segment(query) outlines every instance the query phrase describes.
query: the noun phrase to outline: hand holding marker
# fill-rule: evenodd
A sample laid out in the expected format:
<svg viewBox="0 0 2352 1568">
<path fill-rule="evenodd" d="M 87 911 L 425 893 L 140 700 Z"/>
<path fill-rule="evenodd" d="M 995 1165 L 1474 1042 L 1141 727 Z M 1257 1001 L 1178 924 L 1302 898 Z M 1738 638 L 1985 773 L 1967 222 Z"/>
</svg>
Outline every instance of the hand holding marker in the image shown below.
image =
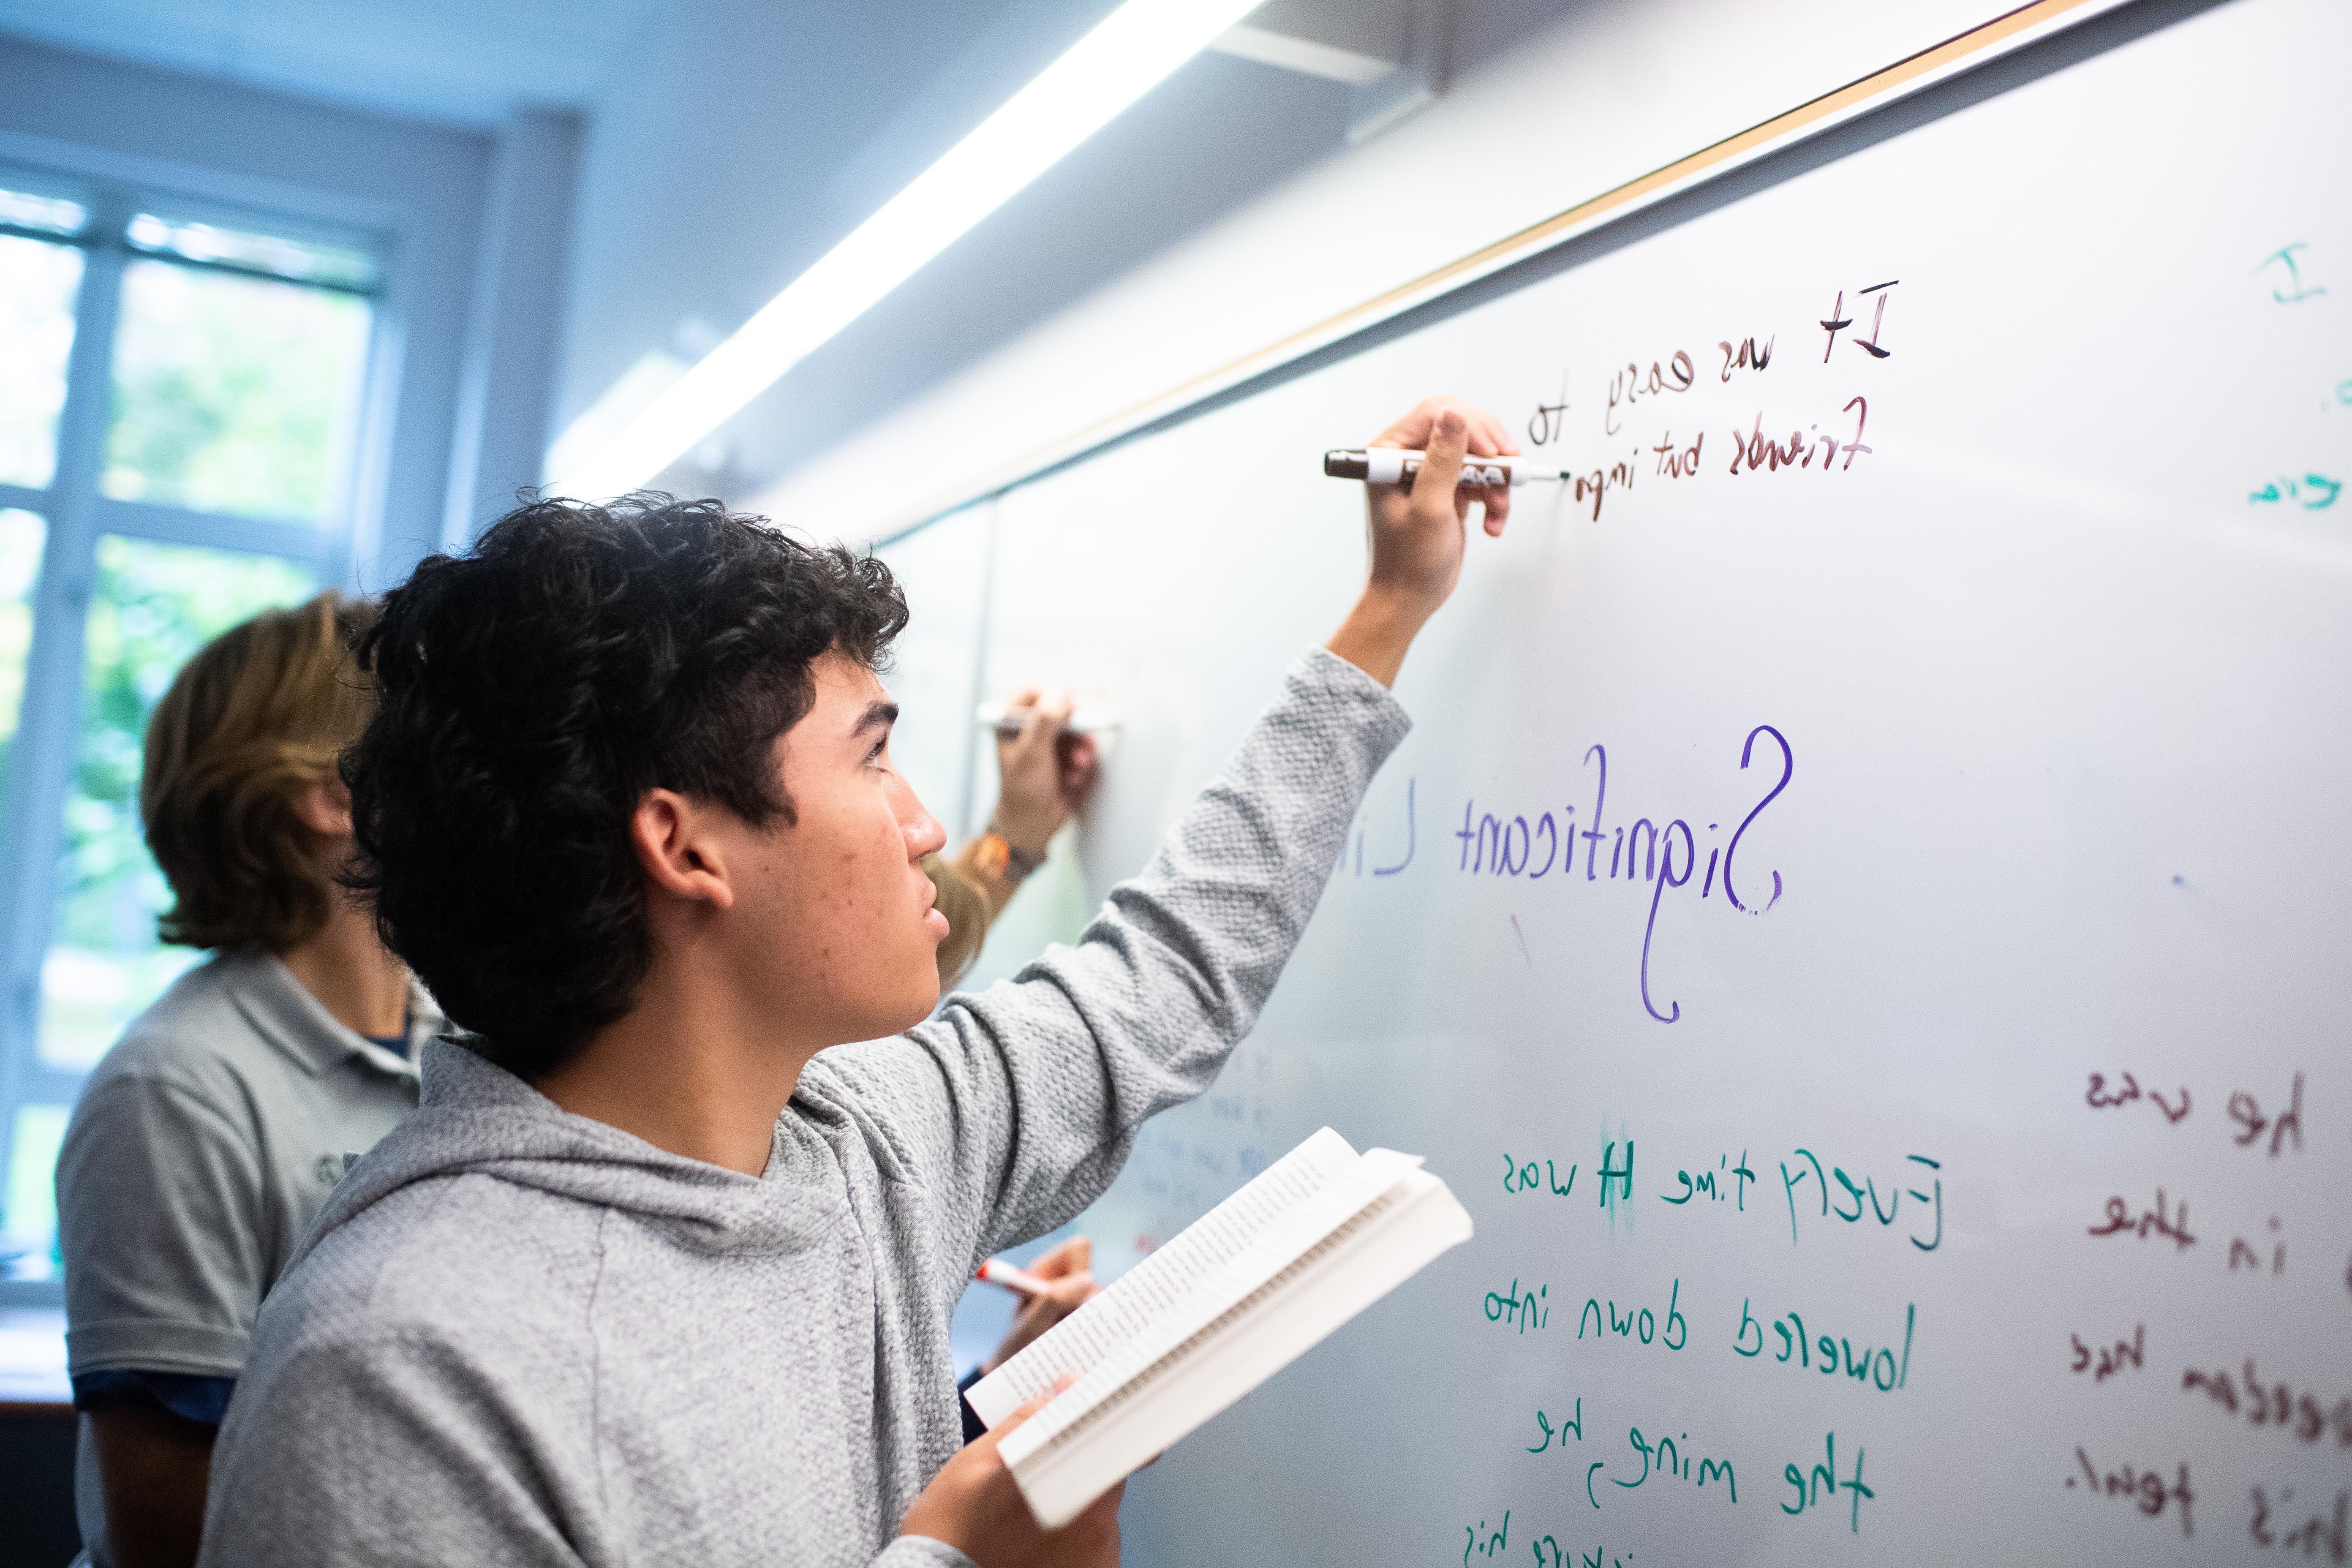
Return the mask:
<svg viewBox="0 0 2352 1568">
<path fill-rule="evenodd" d="M 1007 738 L 1020 734 L 1027 721 L 1040 710 L 1036 706 L 987 702 L 978 705 L 975 714 L 976 723 Z M 1115 716 L 1074 709 L 1055 725 L 1057 732 L 1089 735 L 1119 729 L 1119 721 Z"/>
<path fill-rule="evenodd" d="M 1034 1298 L 1047 1295 L 1052 1288 L 1050 1282 L 1016 1266 L 992 1258 L 982 1263 L 974 1277 L 977 1281 L 991 1284 Z"/>
<path fill-rule="evenodd" d="M 1024 1269 L 993 1258 L 983 1262 L 975 1274 L 976 1280 L 1013 1291 L 1024 1297 L 1006 1336 L 994 1353 L 981 1364 L 982 1373 L 992 1372 L 1100 1291 L 1091 1273 L 1091 1244 L 1087 1237 L 1072 1237 L 1034 1262 L 1034 1269 Z"/>
<path fill-rule="evenodd" d="M 1324 456 L 1324 471 L 1328 477 L 1381 484 L 1401 484 L 1409 490 L 1427 454 L 1423 451 L 1374 447 L 1361 449 L 1332 449 Z M 1492 456 L 1465 456 L 1456 482 L 1458 486 L 1483 487 L 1516 486 L 1537 480 L 1563 480 L 1571 477 L 1558 455 L 1549 458 L 1539 455 L 1506 454 Z"/>
</svg>

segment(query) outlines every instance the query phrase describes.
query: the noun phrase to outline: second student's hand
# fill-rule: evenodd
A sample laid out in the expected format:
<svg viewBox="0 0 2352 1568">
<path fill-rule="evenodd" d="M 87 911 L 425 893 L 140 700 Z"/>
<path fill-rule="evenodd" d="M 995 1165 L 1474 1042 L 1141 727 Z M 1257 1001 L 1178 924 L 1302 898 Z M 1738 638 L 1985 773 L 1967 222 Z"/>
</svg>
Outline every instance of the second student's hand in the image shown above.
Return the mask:
<svg viewBox="0 0 2352 1568">
<path fill-rule="evenodd" d="M 992 1372 L 1100 1291 L 1090 1271 L 1091 1240 L 1084 1236 L 1072 1237 L 1033 1264 L 1028 1271 L 1045 1288 L 1042 1293 L 1028 1296 L 1015 1312 L 1011 1328 L 992 1355 L 981 1363 L 983 1374 Z"/>
<path fill-rule="evenodd" d="M 1466 517 L 1473 502 L 1485 505 L 1485 532 L 1499 538 L 1511 508 L 1508 486 L 1461 486 L 1456 483 L 1465 456 L 1515 454 L 1517 446 L 1496 416 L 1451 396 L 1426 398 L 1381 433 L 1371 446 L 1425 449 L 1426 457 L 1413 485 L 1366 485 L 1370 563 L 1364 592 L 1327 647 L 1387 685 L 1392 685 L 1414 635 L 1451 594 L 1459 577 L 1466 540 Z"/>
<path fill-rule="evenodd" d="M 1120 1557 L 1118 1511 L 1125 1483 L 1114 1487 L 1061 1531 L 1041 1530 L 997 1449 L 1005 1436 L 1032 1416 L 1076 1379 L 1066 1373 L 1051 1392 L 1024 1404 L 992 1430 L 961 1449 L 931 1479 L 901 1522 L 900 1535 L 931 1538 L 956 1548 L 982 1568 L 1116 1568 Z"/>
<path fill-rule="evenodd" d="M 998 734 L 997 745 L 1002 788 L 993 825 L 1012 847 L 1040 857 L 1055 830 L 1083 802 L 1096 777 L 1098 757 L 1093 738 L 1064 728 L 1076 705 L 1067 692 L 1049 693 L 1033 687 L 1017 694 L 1009 707 L 1027 713 L 1020 729 L 1013 735 Z"/>
</svg>

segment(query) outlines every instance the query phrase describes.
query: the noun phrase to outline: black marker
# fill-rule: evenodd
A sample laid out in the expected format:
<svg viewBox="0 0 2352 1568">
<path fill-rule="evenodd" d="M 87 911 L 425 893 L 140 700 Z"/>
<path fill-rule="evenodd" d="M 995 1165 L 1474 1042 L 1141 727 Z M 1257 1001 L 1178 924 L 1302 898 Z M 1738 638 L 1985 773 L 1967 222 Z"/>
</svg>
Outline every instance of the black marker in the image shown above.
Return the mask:
<svg viewBox="0 0 2352 1568">
<path fill-rule="evenodd" d="M 1373 448 L 1328 450 L 1323 460 L 1326 477 L 1409 486 L 1427 455 L 1423 451 L 1395 448 Z M 1561 480 L 1571 477 L 1560 458 L 1538 455 L 1493 456 L 1465 456 L 1457 485 L 1484 486 L 1516 486 L 1537 480 Z"/>
</svg>

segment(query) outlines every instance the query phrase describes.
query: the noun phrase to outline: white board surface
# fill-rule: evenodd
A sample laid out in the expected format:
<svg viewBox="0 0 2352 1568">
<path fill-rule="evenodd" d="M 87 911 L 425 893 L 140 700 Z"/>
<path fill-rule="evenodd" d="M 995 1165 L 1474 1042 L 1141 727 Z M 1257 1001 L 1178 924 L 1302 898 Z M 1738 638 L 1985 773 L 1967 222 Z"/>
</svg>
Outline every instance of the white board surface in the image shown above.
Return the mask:
<svg viewBox="0 0 2352 1568">
<path fill-rule="evenodd" d="M 907 628 L 892 645 L 884 680 L 898 704 L 898 721 L 890 731 L 890 761 L 948 830 L 949 854 L 973 830 L 974 813 L 985 816 L 995 796 L 975 803 L 971 796 L 974 781 L 984 771 L 989 789 L 995 786 L 995 769 L 977 769 L 982 740 L 971 721 L 979 699 L 981 662 L 988 635 L 989 546 L 996 503 L 984 500 L 901 541 L 889 551 L 890 572 L 907 600 Z"/>
<path fill-rule="evenodd" d="M 1114 1273 L 1317 1127 L 1424 1154 L 1471 1210 L 1480 1234 L 1130 1485 L 1130 1563 L 1702 1564 L 2332 1561 L 2352 1457 L 2352 503 L 2334 488 L 2352 477 L 2352 9 L 2334 0 L 2235 0 L 1869 145 L 1467 310 L 1003 496 L 981 686 L 1041 679 L 1114 693 L 1124 729 L 1073 851 L 1090 900 L 1137 867 L 1265 701 L 1285 663 L 1337 623 L 1360 571 L 1360 499 L 1317 468 L 1428 390 L 1456 391 L 1546 435 L 1601 488 L 1526 492 L 1501 543 L 1475 537 L 1459 592 L 1414 651 L 1397 689 L 1417 728 L 1375 784 L 1326 900 L 1265 1016 L 1209 1096 L 1152 1125 L 1118 1184 L 1082 1222 Z"/>
</svg>

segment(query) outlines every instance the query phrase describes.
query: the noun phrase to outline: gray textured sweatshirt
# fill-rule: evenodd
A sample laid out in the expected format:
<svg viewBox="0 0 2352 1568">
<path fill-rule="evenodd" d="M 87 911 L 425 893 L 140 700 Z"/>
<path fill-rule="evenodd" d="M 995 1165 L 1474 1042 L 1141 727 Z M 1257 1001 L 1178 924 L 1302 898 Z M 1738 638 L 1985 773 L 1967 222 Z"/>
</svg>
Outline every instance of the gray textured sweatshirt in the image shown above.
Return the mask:
<svg viewBox="0 0 2352 1568">
<path fill-rule="evenodd" d="M 1204 1089 L 1252 1023 L 1318 900 L 1364 787 L 1408 726 L 1384 688 L 1319 649 L 1288 672 L 1280 696 L 1139 878 L 1120 885 L 1082 940 L 898 1037 L 826 1050 L 810 1063 L 777 1126 L 770 1168 L 758 1179 L 667 1153 L 605 1124 L 563 1112 L 522 1081 L 447 1041 L 426 1047 L 420 1111 L 352 1168 L 260 1310 L 247 1368 L 215 1448 L 201 1563 L 216 1565 L 395 1564 L 966 1565 L 951 1547 L 893 1534 L 903 1511 L 961 1442 L 947 1325 L 979 1260 L 1066 1222 L 1108 1185 L 1147 1118 Z"/>
</svg>

